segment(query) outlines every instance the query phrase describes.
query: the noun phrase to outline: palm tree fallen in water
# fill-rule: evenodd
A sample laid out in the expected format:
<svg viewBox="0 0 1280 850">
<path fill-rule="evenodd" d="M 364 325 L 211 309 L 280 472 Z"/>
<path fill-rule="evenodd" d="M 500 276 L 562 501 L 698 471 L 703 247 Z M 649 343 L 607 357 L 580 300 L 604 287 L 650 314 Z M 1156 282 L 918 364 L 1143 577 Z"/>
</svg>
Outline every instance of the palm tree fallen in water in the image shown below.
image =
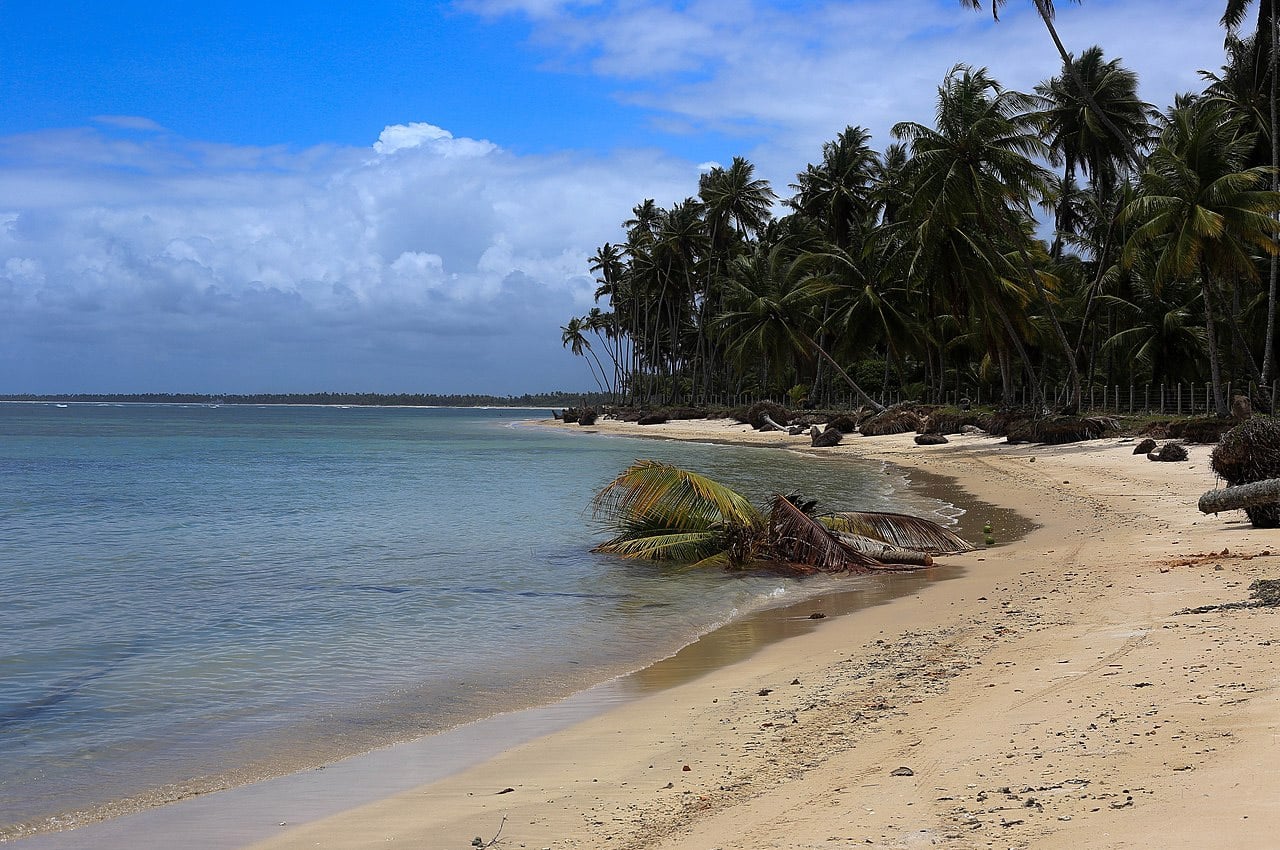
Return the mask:
<svg viewBox="0 0 1280 850">
<path fill-rule="evenodd" d="M 974 548 L 961 538 L 935 522 L 903 514 L 876 512 L 824 512 L 815 503 L 794 494 L 773 496 L 763 511 L 737 492 L 705 476 L 654 460 L 638 460 L 602 489 L 594 500 L 596 515 L 606 520 L 616 535 L 593 550 L 630 559 L 683 562 L 692 568 L 713 567 L 736 569 L 758 565 L 784 572 L 802 574 L 911 569 L 932 565 L 932 555 L 960 553 Z"/>
</svg>

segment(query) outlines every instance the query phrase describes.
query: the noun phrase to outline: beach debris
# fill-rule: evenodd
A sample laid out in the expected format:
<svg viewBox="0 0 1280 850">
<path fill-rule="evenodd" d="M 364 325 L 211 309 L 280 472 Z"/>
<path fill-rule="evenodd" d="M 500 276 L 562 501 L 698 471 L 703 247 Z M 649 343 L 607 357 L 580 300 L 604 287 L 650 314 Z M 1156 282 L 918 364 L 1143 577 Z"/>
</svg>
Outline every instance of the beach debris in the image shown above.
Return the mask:
<svg viewBox="0 0 1280 850">
<path fill-rule="evenodd" d="M 746 422 L 756 430 L 769 430 L 784 431 L 785 429 L 781 423 L 789 423 L 792 417 L 789 411 L 780 405 L 770 402 L 757 402 L 747 409 L 745 416 Z"/>
<path fill-rule="evenodd" d="M 507 819 L 504 815 L 493 838 L 486 842 L 482 836 L 476 836 L 471 843 L 471 847 L 484 848 L 491 848 L 496 846 L 500 842 L 500 838 Z"/>
<path fill-rule="evenodd" d="M 1251 598 L 1247 601 L 1209 605 L 1179 610 L 1175 613 L 1179 615 L 1208 613 L 1218 611 L 1247 609 L 1251 608 L 1268 607 L 1273 608 L 1280 607 L 1280 579 L 1258 579 L 1250 584 Z"/>
<path fill-rule="evenodd" d="M 637 425 L 646 426 L 664 424 L 668 423 L 668 417 L 664 414 L 660 412 L 650 412 L 643 415 L 637 421 Z"/>
<path fill-rule="evenodd" d="M 761 688 L 758 692 L 758 696 L 767 696 L 772 693 L 772 689 L 768 688 Z"/>
<path fill-rule="evenodd" d="M 845 434 L 851 434 L 856 433 L 858 429 L 857 422 L 855 418 L 846 414 L 840 414 L 830 419 L 827 425 L 827 431 L 833 428 Z"/>
<path fill-rule="evenodd" d="M 808 619 L 817 620 L 826 618 L 827 614 L 820 612 L 812 612 L 808 617 Z"/>
<path fill-rule="evenodd" d="M 686 764 L 682 767 L 682 772 L 691 772 L 692 769 L 690 765 Z"/>
<path fill-rule="evenodd" d="M 795 678 L 789 683 L 792 685 L 800 685 L 801 683 L 799 678 Z"/>
<path fill-rule="evenodd" d="M 828 425 L 825 430 L 819 431 L 817 426 L 812 426 L 810 433 L 812 447 L 832 447 L 837 445 L 842 441 L 844 434 L 841 430 L 832 426 Z"/>
<path fill-rule="evenodd" d="M 915 435 L 914 442 L 918 445 L 940 445 L 949 443 L 947 437 L 941 434 L 931 433 L 924 433 Z"/>
<path fill-rule="evenodd" d="M 1011 423 L 1006 438 L 1008 443 L 1039 443 L 1047 445 L 1058 445 L 1102 438 L 1119 430 L 1119 422 L 1113 418 L 1097 416 L 1090 417 L 1055 416 L 1033 418 Z"/>
<path fill-rule="evenodd" d="M 925 426 L 921 416 L 909 407 L 901 406 L 894 406 L 882 412 L 863 422 L 860 427 L 861 433 L 865 436 L 880 436 L 898 434 L 920 430 Z"/>
<path fill-rule="evenodd" d="M 1167 442 L 1158 449 L 1147 454 L 1148 460 L 1162 462 L 1177 462 L 1186 461 L 1188 457 L 1187 449 L 1182 444 L 1175 442 Z"/>
<path fill-rule="evenodd" d="M 1271 486 L 1260 486 L 1249 492 L 1250 497 L 1261 497 L 1260 491 L 1272 489 L 1277 497 L 1267 502 L 1250 499 L 1250 503 L 1242 506 L 1255 528 L 1280 528 L 1280 460 L 1280 420 L 1274 417 L 1254 417 L 1226 432 L 1211 456 L 1211 469 L 1228 483 L 1227 492 L 1249 485 L 1263 485 L 1267 482 L 1274 482 Z"/>
<path fill-rule="evenodd" d="M 1133 451 L 1133 455 L 1144 455 L 1155 450 L 1158 444 L 1156 440 L 1148 437 L 1144 439 L 1136 445 Z"/>
<path fill-rule="evenodd" d="M 914 776 L 914 772 L 910 767 L 903 766 L 891 771 L 891 776 L 907 777 Z"/>
<path fill-rule="evenodd" d="M 895 565 L 930 566 L 934 555 L 970 551 L 973 547 L 948 529 L 933 521 L 903 514 L 859 511 L 827 512 L 799 494 L 774 494 L 765 509 L 759 509 L 742 495 L 708 477 L 654 460 L 638 460 L 595 495 L 596 516 L 610 520 L 618 535 L 592 550 L 629 559 L 683 561 L 695 567 L 741 568 L 756 563 L 787 574 L 862 573 L 883 569 L 901 569 Z"/>
<path fill-rule="evenodd" d="M 512 787 L 508 787 L 495 793 L 498 795 L 512 793 L 516 790 Z"/>
<path fill-rule="evenodd" d="M 1234 510 L 1273 504 L 1280 502 L 1280 479 L 1273 478 L 1206 491 L 1201 497 L 1198 504 L 1199 510 L 1203 513 L 1217 513 L 1227 510 Z"/>
</svg>

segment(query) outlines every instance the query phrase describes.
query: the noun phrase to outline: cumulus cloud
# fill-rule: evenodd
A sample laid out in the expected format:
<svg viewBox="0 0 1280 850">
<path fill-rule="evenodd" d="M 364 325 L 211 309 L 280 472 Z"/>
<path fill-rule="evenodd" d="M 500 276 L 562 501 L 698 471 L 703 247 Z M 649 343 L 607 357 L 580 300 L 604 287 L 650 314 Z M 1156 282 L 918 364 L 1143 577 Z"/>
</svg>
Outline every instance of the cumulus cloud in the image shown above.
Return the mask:
<svg viewBox="0 0 1280 850">
<path fill-rule="evenodd" d="M 165 137 L 148 140 L 91 129 L 32 134 L 0 140 L 0 356 L 7 361 L 2 391 L 193 389 L 217 391 L 324 388 L 510 392 L 584 385 L 585 370 L 560 347 L 558 326 L 589 307 L 594 286 L 586 260 L 601 242 L 617 239 L 619 223 L 642 190 L 667 200 L 687 191 L 692 166 L 654 153 L 609 156 L 517 156 L 489 142 L 458 137 L 427 123 L 388 126 L 370 147 L 303 150 L 234 148 Z"/>
</svg>

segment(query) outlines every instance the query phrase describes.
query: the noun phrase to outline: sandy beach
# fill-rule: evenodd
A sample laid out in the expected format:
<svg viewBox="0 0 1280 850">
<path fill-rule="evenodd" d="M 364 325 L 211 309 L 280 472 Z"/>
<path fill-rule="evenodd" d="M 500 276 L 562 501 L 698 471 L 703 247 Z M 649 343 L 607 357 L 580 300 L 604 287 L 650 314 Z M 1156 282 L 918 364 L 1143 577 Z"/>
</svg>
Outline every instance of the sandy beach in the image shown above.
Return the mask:
<svg viewBox="0 0 1280 850">
<path fill-rule="evenodd" d="M 1019 512 L 1038 526 L 1020 540 L 991 547 L 944 560 L 947 578 L 853 615 L 827 618 L 809 632 L 767 645 L 750 657 L 514 748 L 441 781 L 281 833 L 255 849 L 387 847 L 462 848 L 498 837 L 507 848 L 663 848 L 667 850 L 869 847 L 1036 848 L 1275 848 L 1280 814 L 1280 688 L 1275 651 L 1280 645 L 1280 611 L 1264 608 L 1177 615 L 1181 609 L 1248 599 L 1250 581 L 1280 576 L 1280 532 L 1251 529 L 1242 512 L 1204 517 L 1194 508 L 1198 494 L 1214 486 L 1207 446 L 1192 446 L 1186 463 L 1152 463 L 1117 438 L 1053 448 L 1010 444 L 988 437 L 954 437 L 948 446 L 916 447 L 909 436 L 849 438 L 840 447 L 811 451 L 884 460 L 904 470 L 943 476 L 972 497 Z M 645 427 L 606 421 L 580 431 L 751 443 L 808 451 L 808 438 L 757 433 L 734 423 L 697 421 Z"/>
</svg>

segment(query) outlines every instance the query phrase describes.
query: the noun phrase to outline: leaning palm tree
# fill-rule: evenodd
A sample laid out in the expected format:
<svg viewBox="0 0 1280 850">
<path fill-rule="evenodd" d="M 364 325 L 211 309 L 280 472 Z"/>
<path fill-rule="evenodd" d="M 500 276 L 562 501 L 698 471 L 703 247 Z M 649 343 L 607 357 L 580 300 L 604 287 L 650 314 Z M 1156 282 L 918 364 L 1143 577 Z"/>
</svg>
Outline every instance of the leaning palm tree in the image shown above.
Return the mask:
<svg viewBox="0 0 1280 850">
<path fill-rule="evenodd" d="M 973 548 L 962 539 L 936 523 L 908 515 L 877 512 L 821 513 L 815 503 L 794 495 L 774 495 L 765 512 L 737 492 L 705 476 L 654 460 L 638 460 L 602 489 L 593 500 L 597 516 L 605 518 L 615 537 L 593 550 L 630 559 L 683 562 L 693 567 L 742 568 L 755 565 L 793 573 L 834 572 L 861 572 L 912 565 L 931 566 L 931 555 L 963 552 Z"/>
</svg>

